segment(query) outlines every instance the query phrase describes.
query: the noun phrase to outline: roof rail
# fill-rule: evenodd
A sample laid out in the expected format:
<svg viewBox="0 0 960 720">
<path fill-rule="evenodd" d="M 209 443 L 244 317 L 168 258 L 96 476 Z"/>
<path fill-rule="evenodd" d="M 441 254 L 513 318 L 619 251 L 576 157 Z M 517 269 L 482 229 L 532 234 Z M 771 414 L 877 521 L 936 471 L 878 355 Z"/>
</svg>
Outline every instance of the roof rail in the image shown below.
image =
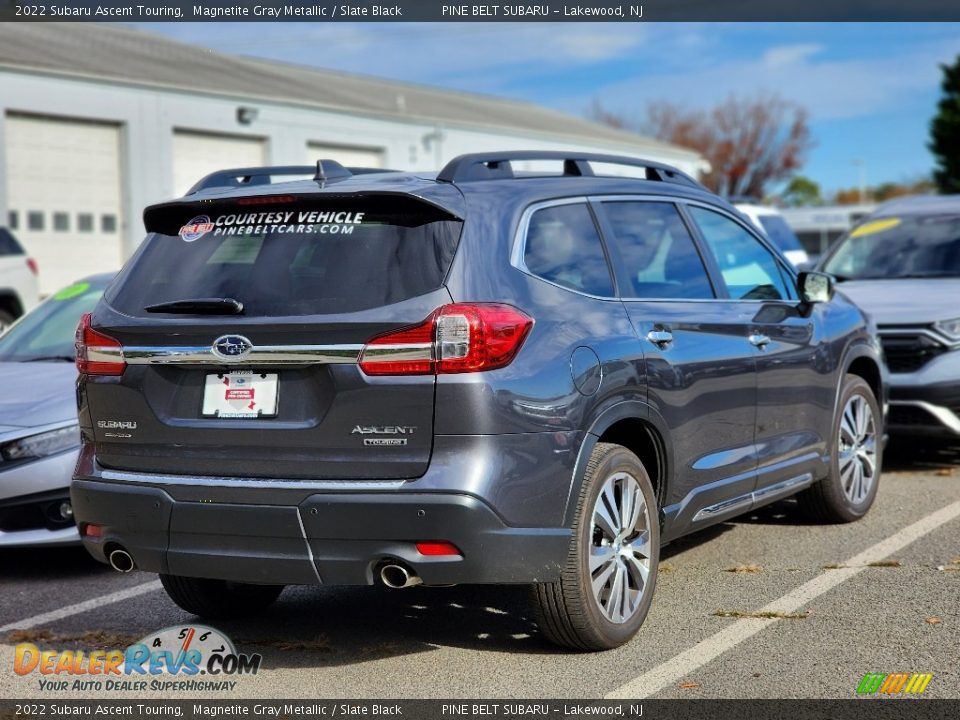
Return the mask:
<svg viewBox="0 0 960 720">
<path fill-rule="evenodd" d="M 646 180 L 670 182 L 703 189 L 702 185 L 693 178 L 672 166 L 654 161 L 624 156 L 556 151 L 504 151 L 461 155 L 453 159 L 441 170 L 437 177 L 439 182 L 460 183 L 484 180 L 515 178 L 511 162 L 530 160 L 555 160 L 563 162 L 563 175 L 573 177 L 589 177 L 596 176 L 590 163 L 597 163 L 644 168 Z"/>
<path fill-rule="evenodd" d="M 209 174 L 196 183 L 186 194 L 191 195 L 208 188 L 237 188 L 260 185 L 270 185 L 272 176 L 312 176 L 316 182 L 323 183 L 346 179 L 352 176 L 352 173 L 334 160 L 318 160 L 316 166 L 272 166 L 226 169 Z"/>
</svg>

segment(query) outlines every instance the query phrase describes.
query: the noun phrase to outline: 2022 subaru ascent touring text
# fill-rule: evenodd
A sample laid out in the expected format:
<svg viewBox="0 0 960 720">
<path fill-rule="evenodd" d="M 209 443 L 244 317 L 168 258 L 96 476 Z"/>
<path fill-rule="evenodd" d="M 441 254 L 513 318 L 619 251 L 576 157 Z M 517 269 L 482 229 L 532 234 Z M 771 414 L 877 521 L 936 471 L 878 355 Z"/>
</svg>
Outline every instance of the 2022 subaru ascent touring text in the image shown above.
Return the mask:
<svg viewBox="0 0 960 720">
<path fill-rule="evenodd" d="M 260 611 L 289 584 L 362 585 L 529 583 L 545 637 L 580 650 L 616 647 L 638 632 L 653 598 L 662 544 L 791 494 L 825 522 L 850 522 L 866 514 L 877 492 L 882 456 L 885 370 L 875 335 L 861 311 L 833 290 L 829 275 L 800 273 L 729 205 L 674 168 L 629 158 L 537 152 L 461 155 L 435 176 L 353 169 L 320 160 L 313 179 L 288 180 L 314 168 L 282 167 L 223 171 L 204 178 L 186 197 L 146 209 L 148 237 L 77 331 L 78 402 L 83 444 L 72 488 L 73 505 L 87 550 L 116 569 L 158 572 L 171 599 L 191 613 L 212 617 Z M 601 176 L 613 164 L 640 177 Z"/>
</svg>

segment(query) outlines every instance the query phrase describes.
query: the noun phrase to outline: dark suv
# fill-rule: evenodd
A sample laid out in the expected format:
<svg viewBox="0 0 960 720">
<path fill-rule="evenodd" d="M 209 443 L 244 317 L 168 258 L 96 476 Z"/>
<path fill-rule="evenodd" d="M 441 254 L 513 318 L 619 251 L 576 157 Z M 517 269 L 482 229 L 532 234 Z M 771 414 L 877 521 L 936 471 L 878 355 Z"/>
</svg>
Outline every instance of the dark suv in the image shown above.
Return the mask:
<svg viewBox="0 0 960 720">
<path fill-rule="evenodd" d="M 727 204 L 672 167 L 621 157 L 517 152 L 461 156 L 435 175 L 349 170 L 321 160 L 313 180 L 270 182 L 306 168 L 241 169 L 209 175 L 184 198 L 146 209 L 148 237 L 78 332 L 79 406 L 84 443 L 73 484 L 73 505 L 88 551 L 117 570 L 155 571 L 179 606 L 202 617 L 255 612 L 276 599 L 285 584 L 410 586 L 464 583 L 531 583 L 546 637 L 583 650 L 614 647 L 634 636 L 650 606 L 663 543 L 794 493 L 824 521 L 853 521 L 867 512 L 878 490 L 883 424 L 884 368 L 877 342 L 861 311 L 833 291 L 828 275 L 794 272 L 787 261 Z M 600 176 L 610 166 L 619 172 L 643 168 L 640 178 Z M 536 171 L 517 172 L 518 163 L 536 163 Z"/>
</svg>

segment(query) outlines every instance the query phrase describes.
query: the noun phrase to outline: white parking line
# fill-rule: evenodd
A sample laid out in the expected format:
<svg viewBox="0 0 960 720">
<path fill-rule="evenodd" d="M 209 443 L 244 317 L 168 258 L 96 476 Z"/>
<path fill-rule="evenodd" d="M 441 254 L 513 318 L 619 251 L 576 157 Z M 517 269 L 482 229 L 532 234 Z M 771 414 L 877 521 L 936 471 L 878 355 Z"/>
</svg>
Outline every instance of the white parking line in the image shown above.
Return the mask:
<svg viewBox="0 0 960 720">
<path fill-rule="evenodd" d="M 861 572 L 871 563 L 881 561 L 944 524 L 960 516 L 960 500 L 921 519 L 846 561 L 841 568 L 825 572 L 762 608 L 759 612 L 793 613 L 800 609 L 816 598 Z M 738 619 L 729 627 L 700 642 L 694 646 L 635 678 L 606 695 L 605 699 L 637 699 L 648 698 L 664 688 L 677 682 L 774 623 L 778 619 L 756 618 Z"/>
<path fill-rule="evenodd" d="M 21 629 L 27 629 L 100 608 L 104 606 L 132 598 L 161 589 L 161 584 L 158 579 L 106 595 L 6 624 L 0 627 L 0 632 Z"/>
</svg>

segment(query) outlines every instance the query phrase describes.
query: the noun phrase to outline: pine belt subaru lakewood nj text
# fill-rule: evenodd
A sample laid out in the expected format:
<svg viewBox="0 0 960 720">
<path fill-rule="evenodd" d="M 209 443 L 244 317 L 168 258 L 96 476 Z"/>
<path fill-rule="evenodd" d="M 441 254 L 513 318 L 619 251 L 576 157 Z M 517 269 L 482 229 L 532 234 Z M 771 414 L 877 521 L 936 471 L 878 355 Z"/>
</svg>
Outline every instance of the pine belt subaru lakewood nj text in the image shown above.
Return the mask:
<svg viewBox="0 0 960 720">
<path fill-rule="evenodd" d="M 204 617 L 256 612 L 276 599 L 286 584 L 365 585 L 530 583 L 546 637 L 582 650 L 615 647 L 636 634 L 651 604 L 662 544 L 796 492 L 808 511 L 826 521 L 853 521 L 867 512 L 877 492 L 882 454 L 885 370 L 875 335 L 861 311 L 833 290 L 829 275 L 796 272 L 780 253 L 729 205 L 674 168 L 630 158 L 538 152 L 462 155 L 434 177 L 352 168 L 324 160 L 316 168 L 282 167 L 222 171 L 204 179 L 184 198 L 146 209 L 148 237 L 77 331 L 78 404 L 83 443 L 72 488 L 73 506 L 87 550 L 116 569 L 155 571 L 178 606 Z M 312 180 L 275 181 L 315 173 Z"/>
</svg>

